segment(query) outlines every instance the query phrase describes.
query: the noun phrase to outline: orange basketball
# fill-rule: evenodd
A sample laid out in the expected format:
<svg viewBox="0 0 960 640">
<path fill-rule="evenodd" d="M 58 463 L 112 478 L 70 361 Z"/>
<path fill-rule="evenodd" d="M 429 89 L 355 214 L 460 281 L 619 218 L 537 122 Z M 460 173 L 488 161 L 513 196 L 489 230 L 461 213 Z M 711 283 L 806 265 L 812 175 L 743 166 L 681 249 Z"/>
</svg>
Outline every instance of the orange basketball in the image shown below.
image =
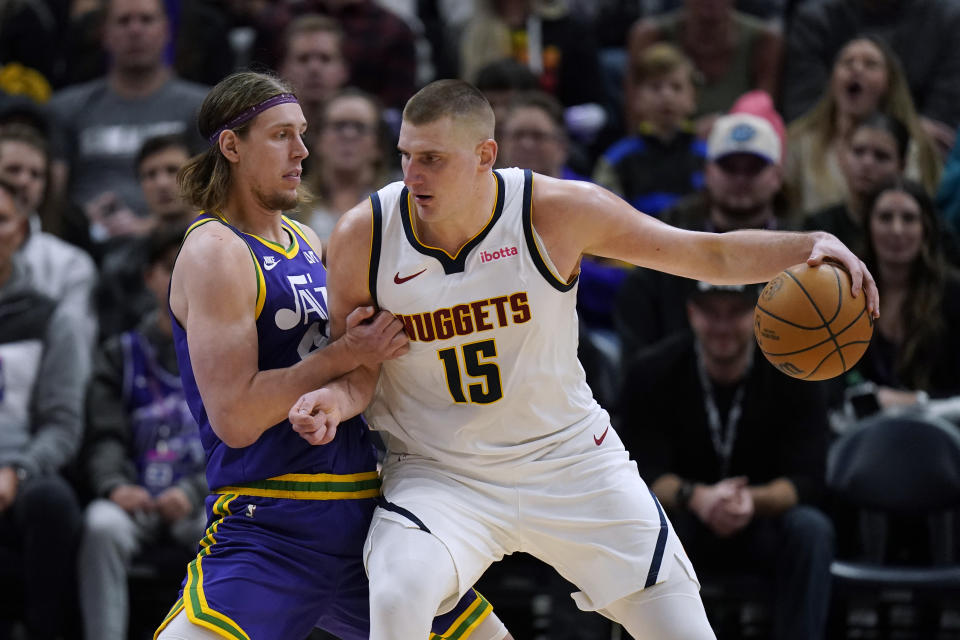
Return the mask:
<svg viewBox="0 0 960 640">
<path fill-rule="evenodd" d="M 786 269 L 769 282 L 761 293 L 755 311 L 755 337 L 764 356 L 781 371 L 793 377 L 805 380 L 822 380 L 835 377 L 850 369 L 862 356 L 869 344 L 873 329 L 873 321 L 866 308 L 866 294 L 860 293 L 856 299 L 851 296 L 851 280 L 846 271 L 835 265 L 826 263 L 816 267 L 800 264 Z"/>
</svg>

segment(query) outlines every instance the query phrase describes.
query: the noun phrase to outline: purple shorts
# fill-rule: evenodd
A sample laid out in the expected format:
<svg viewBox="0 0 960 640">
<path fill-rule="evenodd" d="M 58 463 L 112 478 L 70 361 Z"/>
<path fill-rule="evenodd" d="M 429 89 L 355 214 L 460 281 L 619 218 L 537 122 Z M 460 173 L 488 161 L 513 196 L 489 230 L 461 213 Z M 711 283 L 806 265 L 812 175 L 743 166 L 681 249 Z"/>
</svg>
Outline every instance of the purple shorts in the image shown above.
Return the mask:
<svg viewBox="0 0 960 640">
<path fill-rule="evenodd" d="M 316 626 L 344 640 L 367 640 L 369 636 L 368 584 L 362 560 L 362 549 L 376 501 L 372 498 L 322 500 L 279 498 L 232 493 L 207 496 L 208 527 L 199 547 L 197 556 L 189 565 L 178 599 L 156 633 L 183 609 L 191 621 L 231 640 L 296 640 L 306 637 Z M 435 619 L 431 639 L 466 639 L 493 608 L 483 597 L 471 589 L 452 611 Z"/>
</svg>

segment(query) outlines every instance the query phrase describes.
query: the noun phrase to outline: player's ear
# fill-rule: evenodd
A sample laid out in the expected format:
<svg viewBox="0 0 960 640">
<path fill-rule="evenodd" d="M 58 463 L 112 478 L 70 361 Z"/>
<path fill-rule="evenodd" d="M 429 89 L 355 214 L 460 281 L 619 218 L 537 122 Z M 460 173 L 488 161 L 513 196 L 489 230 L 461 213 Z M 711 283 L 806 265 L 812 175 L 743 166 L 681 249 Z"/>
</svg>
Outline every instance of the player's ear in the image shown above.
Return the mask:
<svg viewBox="0 0 960 640">
<path fill-rule="evenodd" d="M 221 133 L 218 142 L 221 152 L 229 162 L 234 163 L 239 162 L 239 153 L 237 148 L 238 138 L 237 134 L 233 131 L 228 129 Z"/>
<path fill-rule="evenodd" d="M 489 171 L 493 169 L 496 161 L 498 150 L 498 146 L 495 140 L 491 139 L 487 139 L 478 146 L 478 154 L 480 161 L 480 169 L 483 171 Z"/>
</svg>

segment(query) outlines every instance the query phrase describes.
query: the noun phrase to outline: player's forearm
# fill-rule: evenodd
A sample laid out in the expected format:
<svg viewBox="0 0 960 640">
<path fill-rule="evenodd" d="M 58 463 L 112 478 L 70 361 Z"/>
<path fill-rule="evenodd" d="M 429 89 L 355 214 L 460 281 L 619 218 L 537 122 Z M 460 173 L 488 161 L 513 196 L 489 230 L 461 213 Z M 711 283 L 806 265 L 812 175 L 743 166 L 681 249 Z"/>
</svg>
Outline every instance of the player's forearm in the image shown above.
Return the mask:
<svg viewBox="0 0 960 640">
<path fill-rule="evenodd" d="M 231 389 L 232 393 L 213 402 L 206 402 L 211 426 L 219 438 L 230 447 L 237 448 L 251 445 L 268 429 L 286 419 L 290 408 L 301 395 L 325 385 L 349 372 L 360 363 L 343 341 L 337 341 L 311 355 L 295 365 L 286 368 L 258 371 L 245 382 L 223 385 L 219 389 Z"/>
<path fill-rule="evenodd" d="M 708 242 L 710 246 L 707 255 L 711 256 L 714 263 L 702 279 L 719 284 L 732 284 L 762 282 L 769 281 L 786 268 L 806 261 L 810 256 L 818 239 L 827 235 L 821 232 L 776 232 L 756 230 L 740 230 L 712 236 Z"/>
<path fill-rule="evenodd" d="M 337 399 L 341 414 L 341 420 L 346 420 L 360 414 L 370 403 L 374 394 L 379 373 L 379 366 L 374 369 L 362 365 L 327 385 L 327 388 L 337 394 Z"/>
</svg>

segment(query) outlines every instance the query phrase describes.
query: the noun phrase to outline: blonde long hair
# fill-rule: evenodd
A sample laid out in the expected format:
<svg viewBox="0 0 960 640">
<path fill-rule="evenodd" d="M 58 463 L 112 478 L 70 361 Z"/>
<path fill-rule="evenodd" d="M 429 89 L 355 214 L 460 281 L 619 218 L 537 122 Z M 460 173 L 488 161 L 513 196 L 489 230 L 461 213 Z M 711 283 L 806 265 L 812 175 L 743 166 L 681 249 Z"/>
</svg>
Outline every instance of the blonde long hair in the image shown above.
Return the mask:
<svg viewBox="0 0 960 640">
<path fill-rule="evenodd" d="M 883 55 L 888 77 L 888 89 L 877 106 L 877 111 L 894 116 L 905 124 L 918 153 L 918 162 L 923 185 L 932 194 L 936 189 L 940 179 L 941 162 L 935 146 L 921 126 L 910 92 L 905 73 L 897 56 L 883 40 L 872 36 L 858 36 L 848 41 L 841 49 L 837 56 L 854 41 L 867 41 L 874 45 Z M 799 138 L 808 133 L 812 140 L 812 157 L 823 158 L 838 135 L 837 124 L 837 105 L 831 84 L 817 103 L 805 114 L 789 124 L 788 131 L 791 138 Z M 814 177 L 818 182 L 826 180 L 827 164 L 822 162 L 813 164 Z"/>
<path fill-rule="evenodd" d="M 276 76 L 262 73 L 245 71 L 232 74 L 213 87 L 202 103 L 198 117 L 198 128 L 200 134 L 206 141 L 223 125 L 251 107 L 280 94 L 293 93 L 291 86 Z M 225 205 L 232 182 L 231 165 L 222 154 L 218 144 L 214 143 L 205 151 L 192 158 L 180 170 L 177 177 L 182 197 L 195 208 L 211 212 L 219 210 Z M 252 124 L 258 118 L 254 117 L 249 121 L 231 129 L 242 138 L 247 135 Z M 297 188 L 301 200 L 309 199 L 309 194 L 304 188 Z"/>
</svg>

